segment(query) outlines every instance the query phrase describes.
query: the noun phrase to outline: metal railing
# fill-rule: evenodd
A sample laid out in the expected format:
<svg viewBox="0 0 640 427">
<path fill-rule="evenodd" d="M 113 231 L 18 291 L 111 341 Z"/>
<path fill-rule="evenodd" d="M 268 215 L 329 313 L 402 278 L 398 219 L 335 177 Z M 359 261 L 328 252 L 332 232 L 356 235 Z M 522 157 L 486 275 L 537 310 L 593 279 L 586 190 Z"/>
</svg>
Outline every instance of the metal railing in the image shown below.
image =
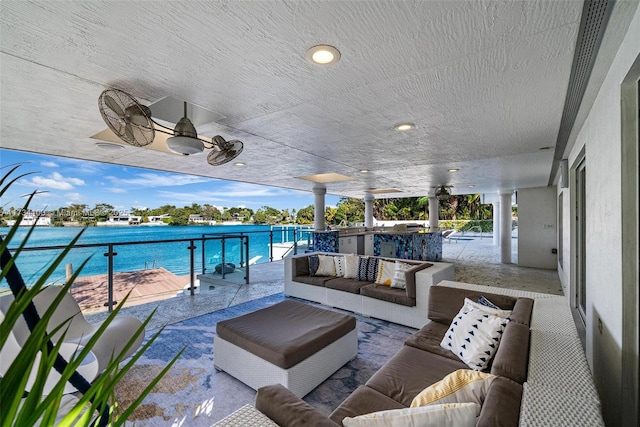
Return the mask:
<svg viewBox="0 0 640 427">
<path fill-rule="evenodd" d="M 106 258 L 107 279 L 106 284 L 107 300 L 104 304 L 110 312 L 114 306 L 118 302 L 114 301 L 114 276 L 116 272 L 115 261 L 119 251 L 127 262 L 141 250 L 123 249 L 141 245 L 163 245 L 163 250 L 159 252 L 173 260 L 181 258 L 171 246 L 186 243 L 186 248 L 189 252 L 188 259 L 188 268 L 189 278 L 188 289 L 185 285 L 184 291 L 189 290 L 189 295 L 194 295 L 196 287 L 197 256 L 195 251 L 201 247 L 201 270 L 203 274 L 207 272 L 207 262 L 206 255 L 208 242 L 220 242 L 221 247 L 220 252 L 223 280 L 226 273 L 224 266 L 228 258 L 227 251 L 227 242 L 236 240 L 240 240 L 240 267 L 245 269 L 244 283 L 249 283 L 250 247 L 250 236 L 268 234 L 270 247 L 268 261 L 273 261 L 273 254 L 274 234 L 281 238 L 274 240 L 283 240 L 287 243 L 290 232 L 293 237 L 292 247 L 293 253 L 297 253 L 298 237 L 306 235 L 309 245 L 313 236 L 313 229 L 298 226 L 286 228 L 286 238 L 281 237 L 282 230 L 278 226 L 264 231 L 259 230 L 235 233 L 211 234 L 204 234 L 198 237 L 174 239 L 97 243 L 75 244 L 72 251 L 76 251 L 106 248 L 102 255 Z M 43 269 L 39 262 L 46 264 L 48 258 L 52 259 L 55 255 L 54 251 L 60 251 L 65 249 L 66 245 L 26 247 L 22 249 L 24 253 L 40 251 L 35 274 Z M 124 272 L 147 270 L 151 264 L 153 269 L 162 266 L 162 262 L 156 259 L 152 261 L 144 261 L 144 268 L 133 268 L 131 261 Z M 95 288 L 92 292 L 97 293 L 105 289 Z M 17 262 L 19 268 L 21 263 L 19 258 Z M 86 257 L 78 255 L 78 259 Z M 9 250 L 15 251 L 15 247 Z"/>
</svg>

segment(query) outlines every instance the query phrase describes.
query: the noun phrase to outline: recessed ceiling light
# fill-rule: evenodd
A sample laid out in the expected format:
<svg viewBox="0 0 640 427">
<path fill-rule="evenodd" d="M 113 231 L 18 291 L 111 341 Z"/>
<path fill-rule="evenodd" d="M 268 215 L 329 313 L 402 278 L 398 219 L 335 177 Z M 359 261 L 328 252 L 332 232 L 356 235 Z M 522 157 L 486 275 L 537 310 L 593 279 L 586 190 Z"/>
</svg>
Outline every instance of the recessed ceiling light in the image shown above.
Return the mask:
<svg viewBox="0 0 640 427">
<path fill-rule="evenodd" d="M 358 172 L 363 173 L 367 173 L 370 171 L 366 169 L 362 169 Z"/>
<path fill-rule="evenodd" d="M 447 170 L 449 171 L 447 172 L 454 173 L 458 171 L 460 170 L 456 168 L 452 168 Z"/>
<path fill-rule="evenodd" d="M 123 145 L 109 142 L 97 142 L 95 145 L 99 148 L 106 150 L 111 150 L 115 151 L 116 150 L 120 150 L 125 148 Z"/>
<path fill-rule="evenodd" d="M 328 45 L 318 45 L 314 46 L 307 50 L 306 55 L 306 59 L 311 62 L 315 64 L 322 65 L 330 65 L 335 63 L 339 60 L 341 56 L 339 51 L 335 47 Z"/>
<path fill-rule="evenodd" d="M 470 188 L 474 188 L 476 186 L 474 185 L 469 185 L 466 187 Z"/>
<path fill-rule="evenodd" d="M 411 123 L 399 123 L 394 126 L 394 129 L 397 131 L 407 131 L 415 129 L 415 124 Z"/>
<path fill-rule="evenodd" d="M 540 151 L 545 151 L 550 150 L 554 148 L 553 146 L 547 146 L 539 148 Z"/>
<path fill-rule="evenodd" d="M 236 162 L 232 165 L 240 167 L 245 166 L 245 163 L 241 162 Z"/>
</svg>

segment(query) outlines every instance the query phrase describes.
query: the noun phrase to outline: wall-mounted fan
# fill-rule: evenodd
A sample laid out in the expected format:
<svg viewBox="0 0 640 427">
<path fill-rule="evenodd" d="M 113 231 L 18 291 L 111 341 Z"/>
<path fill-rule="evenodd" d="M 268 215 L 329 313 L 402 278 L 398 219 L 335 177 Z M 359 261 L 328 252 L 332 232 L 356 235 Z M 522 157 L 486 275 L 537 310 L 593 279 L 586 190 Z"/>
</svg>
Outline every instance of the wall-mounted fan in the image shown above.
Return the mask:
<svg viewBox="0 0 640 427">
<path fill-rule="evenodd" d="M 227 141 L 222 137 L 218 135 L 211 139 L 199 137 L 193 124 L 187 116 L 187 103 L 184 101 L 184 115 L 179 121 L 173 130 L 153 120 L 151 111 L 148 106 L 141 105 L 132 95 L 117 89 L 106 89 L 100 94 L 98 103 L 100 112 L 108 127 L 121 139 L 131 145 L 143 147 L 152 143 L 154 139 L 156 130 L 171 136 L 166 142 L 168 149 L 176 154 L 187 155 L 201 154 L 205 149 L 211 150 L 207 157 L 208 163 L 214 166 L 222 165 L 237 157 L 243 151 L 243 143 L 238 140 Z"/>
<path fill-rule="evenodd" d="M 436 187 L 435 195 L 438 199 L 443 200 L 448 200 L 451 195 L 450 191 L 447 189 L 452 187 L 453 186 L 449 186 L 441 185 L 440 187 Z"/>
</svg>

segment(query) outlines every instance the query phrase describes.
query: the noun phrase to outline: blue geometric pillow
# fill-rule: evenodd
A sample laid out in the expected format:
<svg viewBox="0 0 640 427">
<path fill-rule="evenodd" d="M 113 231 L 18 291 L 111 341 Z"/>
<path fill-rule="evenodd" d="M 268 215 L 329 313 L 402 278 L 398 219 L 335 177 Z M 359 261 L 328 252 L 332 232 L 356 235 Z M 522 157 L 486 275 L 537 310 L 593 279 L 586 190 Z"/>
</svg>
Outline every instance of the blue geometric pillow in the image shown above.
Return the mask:
<svg viewBox="0 0 640 427">
<path fill-rule="evenodd" d="M 486 298 L 487 297 L 482 296 L 478 298 L 477 302 L 482 305 L 495 309 L 501 309 Z"/>
<path fill-rule="evenodd" d="M 497 350 L 504 331 L 509 321 L 508 317 L 511 313 L 510 311 L 486 309 L 470 300 L 465 299 L 465 304 L 453 320 L 441 343 L 441 347 L 451 351 L 471 369 L 479 371 L 486 369 Z"/>
<path fill-rule="evenodd" d="M 309 275 L 311 276 L 315 276 L 317 271 L 319 267 L 319 259 L 318 255 L 311 255 L 308 257 L 309 267 Z"/>
</svg>

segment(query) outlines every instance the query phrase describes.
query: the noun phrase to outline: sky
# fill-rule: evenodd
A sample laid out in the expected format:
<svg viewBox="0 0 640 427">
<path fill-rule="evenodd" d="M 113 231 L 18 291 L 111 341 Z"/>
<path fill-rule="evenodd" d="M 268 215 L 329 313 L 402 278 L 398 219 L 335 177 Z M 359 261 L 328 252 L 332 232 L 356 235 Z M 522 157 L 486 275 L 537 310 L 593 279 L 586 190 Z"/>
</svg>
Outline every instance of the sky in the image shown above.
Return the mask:
<svg viewBox="0 0 640 427">
<path fill-rule="evenodd" d="M 0 149 L 0 175 L 4 175 L 12 164 L 26 163 L 16 171 L 22 173 L 33 172 L 29 176 L 19 179 L 0 199 L 0 209 L 5 210 L 22 207 L 26 201 L 23 196 L 36 190 L 44 192 L 37 195 L 31 205 L 33 210 L 55 210 L 75 204 L 85 204 L 92 208 L 99 203 L 111 204 L 116 210 L 128 212 L 132 207 L 153 209 L 165 205 L 180 207 L 189 206 L 193 203 L 213 205 L 217 207 L 246 207 L 255 211 L 265 205 L 281 210 L 299 209 L 314 204 L 314 197 L 312 193 L 266 186 L 124 166 L 9 150 Z M 325 206 L 337 206 L 338 196 L 326 195 Z"/>
</svg>

